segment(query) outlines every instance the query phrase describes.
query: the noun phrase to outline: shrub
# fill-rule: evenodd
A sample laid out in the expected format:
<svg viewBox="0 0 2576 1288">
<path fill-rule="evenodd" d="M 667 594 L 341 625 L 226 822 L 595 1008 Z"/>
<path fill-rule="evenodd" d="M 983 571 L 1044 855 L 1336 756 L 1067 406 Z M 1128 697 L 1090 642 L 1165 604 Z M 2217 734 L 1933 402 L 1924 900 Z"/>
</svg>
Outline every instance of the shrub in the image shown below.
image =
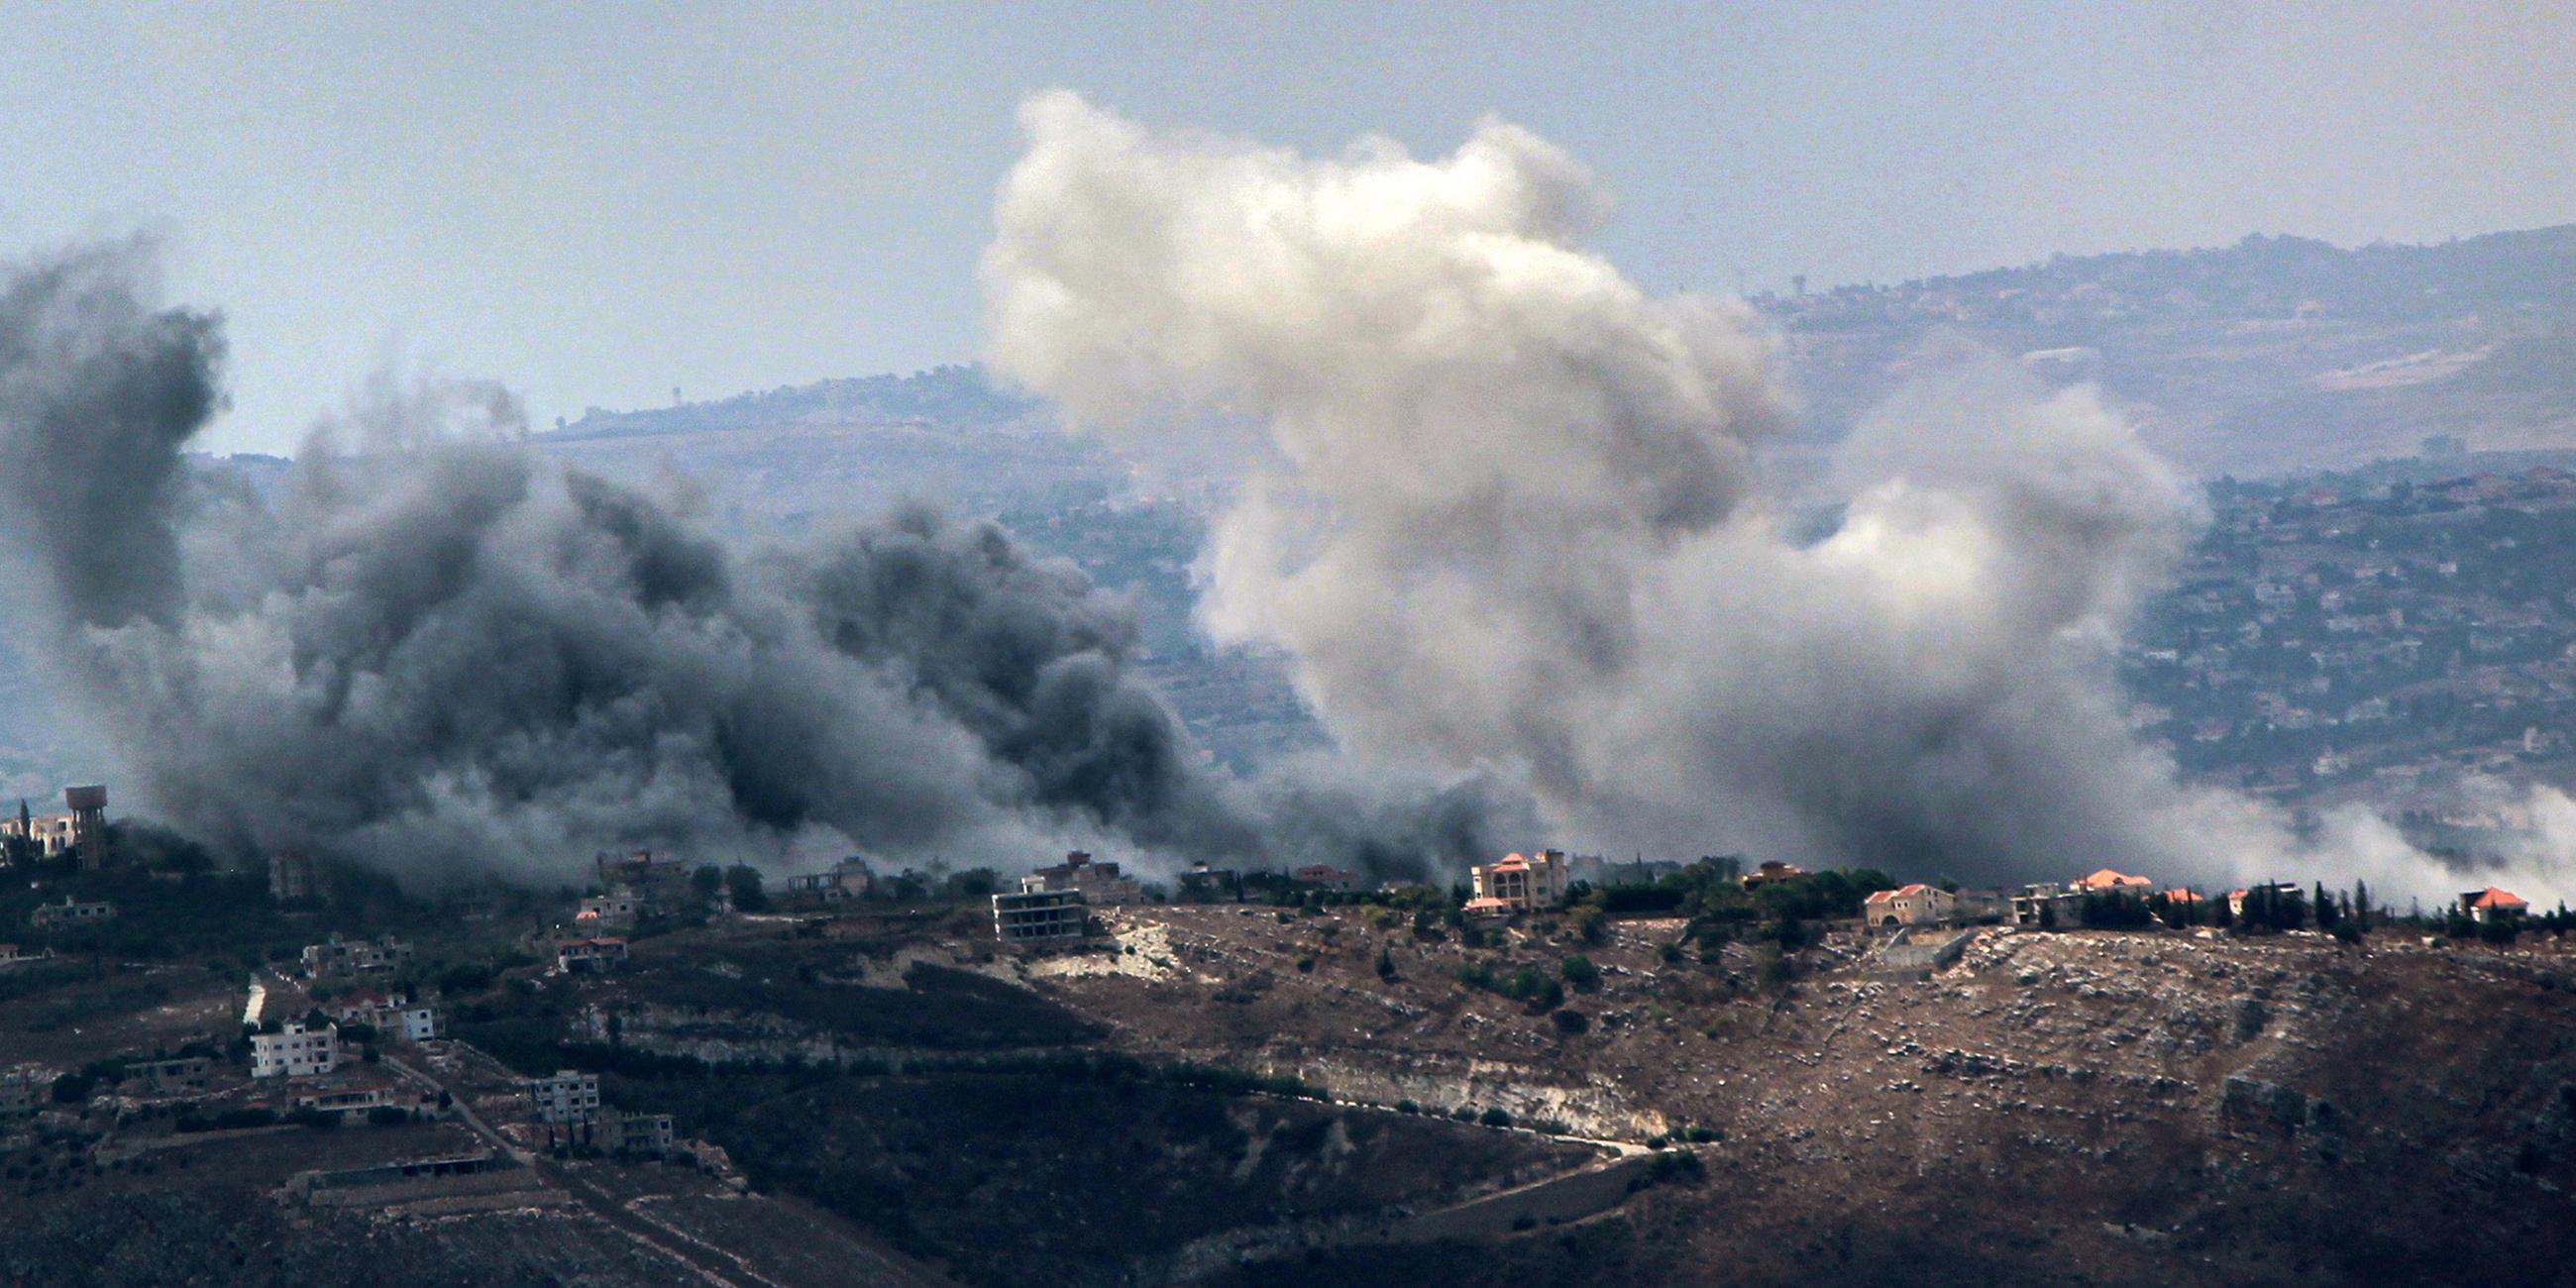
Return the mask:
<svg viewBox="0 0 2576 1288">
<path fill-rule="evenodd" d="M 1667 1148 L 1670 1143 L 1669 1137 L 1661 1134 L 1656 1134 L 1648 1137 L 1645 1143 L 1651 1150 L 1662 1150 Z"/>
<path fill-rule="evenodd" d="M 1409 1115 L 1415 1115 L 1420 1113 L 1420 1107 L 1418 1103 L 1410 1099 L 1403 1099 L 1396 1102 L 1394 1107 L 1397 1112 Z"/>
<path fill-rule="evenodd" d="M 210 1117 L 189 1113 L 182 1113 L 175 1123 L 176 1130 L 183 1132 L 197 1132 L 215 1130 L 226 1130 L 274 1125 L 279 1121 L 275 1111 L 262 1108 L 238 1108 L 220 1112 Z"/>
<path fill-rule="evenodd" d="M 380 1126 L 396 1125 L 408 1122 L 413 1118 L 411 1112 L 403 1107 L 392 1105 L 378 1105 L 370 1108 L 366 1114 L 369 1124 Z"/>
<path fill-rule="evenodd" d="M 1553 1012 L 1552 1019 L 1557 1029 L 1562 1033 L 1569 1036 L 1582 1034 L 1588 1030 L 1589 1022 L 1588 1017 L 1581 1012 L 1569 1009 L 1560 1009 Z"/>
<path fill-rule="evenodd" d="M 1723 1134 L 1715 1129 L 1696 1125 L 1686 1128 L 1683 1134 L 1684 1139 L 1692 1143 L 1713 1143 L 1723 1139 Z"/>
<path fill-rule="evenodd" d="M 1586 956 L 1577 954 L 1567 956 L 1562 961 L 1560 971 L 1565 981 L 1579 991 L 1590 991 L 1598 986 L 1601 975 L 1599 966 Z"/>
<path fill-rule="evenodd" d="M 1300 958 L 1296 964 L 1296 969 L 1301 973 L 1312 973 L 1316 964 L 1316 958 L 1310 954 Z"/>
<path fill-rule="evenodd" d="M 1511 1126 L 1513 1120 L 1508 1112 L 1499 1107 L 1486 1109 L 1476 1120 L 1488 1127 L 1503 1128 Z"/>
</svg>

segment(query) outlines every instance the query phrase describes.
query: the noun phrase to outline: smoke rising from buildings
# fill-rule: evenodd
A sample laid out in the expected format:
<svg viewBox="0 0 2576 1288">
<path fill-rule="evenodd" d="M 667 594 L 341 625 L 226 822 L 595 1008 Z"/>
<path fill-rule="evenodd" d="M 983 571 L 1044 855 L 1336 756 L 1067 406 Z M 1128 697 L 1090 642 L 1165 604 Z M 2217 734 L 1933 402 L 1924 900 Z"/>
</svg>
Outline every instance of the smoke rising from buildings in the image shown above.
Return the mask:
<svg viewBox="0 0 2576 1288">
<path fill-rule="evenodd" d="M 1024 153 L 997 198 L 998 234 L 983 263 L 993 363 L 1085 423 L 1147 450 L 1193 406 L 1258 418 L 1268 435 L 1206 552 L 1206 620 L 1223 636 L 1283 645 L 1310 702 L 1355 753 L 1383 764 L 1516 775 L 1579 842 L 1702 853 L 1724 845 L 1774 856 L 1997 881 L 2111 865 L 2181 878 L 2264 873 L 2298 848 L 2282 819 L 2243 797 L 2179 786 L 2170 760 L 2129 738 L 2109 662 L 2119 628 L 2173 567 L 2197 520 L 2195 497 L 2087 387 L 2053 393 L 2006 364 L 1963 357 L 1883 411 L 1836 459 L 1839 529 L 1802 542 L 1755 473 L 1756 450 L 1790 418 L 1769 376 L 1773 341 L 1740 304 L 1646 295 L 1583 243 L 1607 212 L 1602 188 L 1566 154 L 1513 125 L 1488 120 L 1450 157 L 1421 161 L 1379 138 L 1325 160 L 1211 135 L 1156 133 L 1058 91 L 1023 104 Z M 2394 839 L 2342 818 L 2353 844 Z"/>
<path fill-rule="evenodd" d="M 915 509 L 826 544 L 751 552 L 730 550 L 651 497 L 551 465 L 516 446 L 524 418 L 504 390 L 472 382 L 381 376 L 326 421 L 279 496 L 192 477 L 182 449 L 220 406 L 221 319 L 155 303 L 148 246 L 72 251 L 7 271 L 0 297 L 0 485 L 37 651 L 102 722 L 150 808 L 236 855 L 281 849 L 367 860 L 410 878 L 570 876 L 599 847 L 645 843 L 704 861 L 763 860 L 803 837 L 1009 867 L 1067 842 L 1173 857 L 1250 858 L 1373 859 L 1390 869 L 1461 858 L 1487 845 L 1485 803 L 1471 784 L 1426 806 L 1324 778 L 1243 784 L 1207 765 L 1169 710 L 1131 675 L 1135 624 L 1067 563 L 1028 556 L 997 528 Z"/>
</svg>

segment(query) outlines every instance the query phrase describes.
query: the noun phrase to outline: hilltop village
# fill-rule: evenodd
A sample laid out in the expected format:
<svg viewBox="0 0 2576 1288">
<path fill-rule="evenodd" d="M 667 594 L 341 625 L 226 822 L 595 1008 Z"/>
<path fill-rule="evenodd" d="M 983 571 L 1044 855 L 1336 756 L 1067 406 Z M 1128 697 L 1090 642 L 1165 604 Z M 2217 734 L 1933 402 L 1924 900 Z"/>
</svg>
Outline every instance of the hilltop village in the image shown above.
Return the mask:
<svg viewBox="0 0 2576 1288">
<path fill-rule="evenodd" d="M 2125 648 L 2123 666 L 2138 729 L 2167 747 L 2190 774 L 2304 806 L 2361 801 L 2391 813 L 2423 844 L 2468 848 L 2523 821 L 2463 786 L 2481 781 L 2568 783 L 2576 758 L 2564 732 L 2576 699 L 2576 572 L 2561 555 L 2576 534 L 2576 473 L 2554 464 L 2512 465 L 2500 457 L 2471 472 L 2458 439 L 2434 439 L 2421 458 L 2285 484 L 2223 483 L 2212 488 L 2212 523 L 2171 592 L 2155 603 Z"/>
<path fill-rule="evenodd" d="M 2538 1213 L 2536 1182 L 2576 1183 L 2576 1096 L 2561 1107 L 2555 1061 L 2576 1061 L 2576 1032 L 2553 997 L 2576 986 L 2567 912 L 2484 887 L 2428 910 L 2309 880 L 2210 891 L 2105 869 L 2002 890 L 1731 858 L 1620 862 L 1544 848 L 1475 865 L 1455 883 L 1385 882 L 1331 866 L 1148 874 L 1082 851 L 1013 871 L 903 868 L 853 857 L 785 878 L 651 852 L 594 855 L 581 887 L 545 892 L 487 887 L 424 901 L 361 869 L 280 853 L 256 873 L 226 872 L 166 833 L 104 817 L 104 790 L 77 788 L 66 821 L 13 832 L 0 973 L 0 1171 L 37 1240 L 12 1245 L 14 1274 L 111 1254 L 119 1222 L 148 1216 L 277 1274 L 304 1274 L 334 1241 L 395 1258 L 544 1275 L 610 1257 L 691 1280 L 839 1283 L 861 1261 L 899 1283 L 1275 1282 L 1265 1268 L 1325 1264 L 1349 1282 L 1393 1282 L 1415 1250 L 1472 1242 L 1543 1281 L 1585 1258 L 1734 1258 L 1748 1282 L 1796 1282 L 1847 1255 L 1883 1267 L 1891 1248 L 1815 1251 L 1802 1187 L 1836 1184 L 1898 1208 L 1927 1200 L 1911 1177 L 1927 1158 L 2002 1149 L 2075 1167 L 2197 1140 L 2240 1159 L 2206 1201 L 2246 1204 L 2299 1168 L 2392 1169 L 2435 1132 L 2457 1166 L 2417 1180 L 2427 1212 L 2469 1198 Z M 2094 1168 L 2079 1204 L 2241 1268 L 2316 1266 L 2198 1199 L 2104 1190 Z M 2478 1060 L 2501 1112 L 2397 1111 L 2409 1079 L 2457 1079 Z M 2451 1041 L 2403 1074 L 2352 1043 Z M 1123 1185 L 1098 1192 L 1062 1170 L 1090 1153 L 1117 1160 Z M 1758 1191 L 1733 1226 L 1688 1214 Z M 2493 1027 L 2468 1032 L 2423 1017 L 2474 1007 Z M 2002 1196 L 1992 1237 L 2026 1237 Z M 1078 1192 L 1031 1225 L 1021 1203 Z M 2053 1237 L 2107 1247 L 2141 1236 L 2068 1232 Z M 1950 1175 L 1964 1193 L 2003 1182 Z"/>
</svg>

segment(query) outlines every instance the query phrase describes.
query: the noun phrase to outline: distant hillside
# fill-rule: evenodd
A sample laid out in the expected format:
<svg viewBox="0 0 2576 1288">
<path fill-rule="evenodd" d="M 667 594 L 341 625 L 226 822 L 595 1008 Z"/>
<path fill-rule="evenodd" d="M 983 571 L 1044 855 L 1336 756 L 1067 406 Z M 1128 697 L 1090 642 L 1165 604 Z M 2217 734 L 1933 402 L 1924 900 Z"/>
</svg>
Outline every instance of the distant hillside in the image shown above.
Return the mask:
<svg viewBox="0 0 2576 1288">
<path fill-rule="evenodd" d="M 921 373 L 836 379 L 660 409 L 629 411 L 590 410 L 581 419 L 533 438 L 538 449 L 606 476 L 647 487 L 685 476 L 724 526 L 746 531 L 798 530 L 882 511 L 907 500 L 926 499 L 961 513 L 986 514 L 1033 505 L 1079 504 L 1122 487 L 1125 469 L 1093 442 L 1059 433 L 1044 405 L 997 387 L 980 366 L 943 366 Z"/>
<path fill-rule="evenodd" d="M 1965 340 L 2023 360 L 2053 380 L 2094 379 L 2136 419 L 2151 444 L 2194 474 L 2274 475 L 2412 455 L 2430 435 L 2460 435 L 2472 449 L 2576 448 L 2576 224 L 2419 246 L 2375 245 L 2346 250 L 2311 238 L 2253 235 L 2227 247 L 2055 257 L 2044 263 L 1887 285 L 1868 284 L 1754 301 L 1787 336 L 1788 375 L 1806 410 L 1808 447 L 1836 442 L 1940 348 Z M 1010 509 L 1057 493 L 1119 486 L 1124 469 L 1090 443 L 1062 439 L 1045 405 L 998 387 L 979 365 L 832 380 L 656 409 L 590 411 L 537 441 L 615 473 L 624 464 L 683 469 L 729 494 L 732 472 L 749 461 L 761 481 L 727 502 L 776 516 L 873 506 L 907 493 L 957 496 L 974 509 Z M 737 435 L 794 430 L 802 445 L 758 444 Z"/>
<path fill-rule="evenodd" d="M 890 374 L 838 379 L 739 394 L 718 401 L 685 403 L 667 408 L 626 411 L 588 408 L 580 419 L 537 438 L 555 442 L 799 424 L 866 425 L 917 423 L 953 428 L 997 425 L 1017 421 L 1041 409 L 1038 402 L 997 388 L 979 365 L 945 365 L 904 377 Z"/>
<path fill-rule="evenodd" d="M 1789 335 L 1792 377 L 1810 412 L 1812 441 L 1836 440 L 1909 375 L 1929 343 L 1960 337 L 2018 357 L 2056 379 L 2094 379 L 2131 410 L 2151 443 L 2193 472 L 2280 473 L 2412 454 L 2425 436 L 2456 433 L 2482 449 L 2576 447 L 2576 274 L 2576 224 L 2423 246 L 2371 246 L 2347 251 L 2309 238 L 2251 236 L 2230 247 L 2055 258 L 2041 265 L 1756 301 Z"/>
<path fill-rule="evenodd" d="M 2285 319 L 2320 310 L 2333 316 L 2391 321 L 2454 317 L 2465 309 L 2526 310 L 2562 317 L 2576 305 L 2576 224 L 2419 246 L 2379 244 L 2346 250 L 2313 238 L 2253 234 L 2228 247 L 2053 257 L 2044 263 L 1913 281 L 1895 287 L 1859 286 L 1773 302 L 1782 313 L 1809 327 L 1873 318 L 1891 320 L 1926 308 L 1978 321 L 2045 321 L 2053 325 L 2114 324 L 2149 317 L 2226 321 L 2267 317 Z"/>
</svg>

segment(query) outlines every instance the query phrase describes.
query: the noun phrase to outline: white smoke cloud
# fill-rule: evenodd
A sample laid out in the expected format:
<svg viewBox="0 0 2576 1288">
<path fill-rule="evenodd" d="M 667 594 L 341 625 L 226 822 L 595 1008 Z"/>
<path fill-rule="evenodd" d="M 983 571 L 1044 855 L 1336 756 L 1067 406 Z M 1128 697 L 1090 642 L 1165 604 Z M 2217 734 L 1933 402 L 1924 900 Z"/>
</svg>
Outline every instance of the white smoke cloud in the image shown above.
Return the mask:
<svg viewBox="0 0 2576 1288">
<path fill-rule="evenodd" d="M 1694 853 L 1716 848 L 2001 881 L 2119 866 L 2173 879 L 2262 875 L 2308 862 L 2278 813 L 2241 796 L 2179 786 L 2171 761 L 2125 734 L 2109 651 L 2139 601 L 2165 579 L 2199 518 L 2195 497 L 2086 386 L 2053 394 L 2003 362 L 1963 360 L 1893 403 L 1840 451 L 1833 482 L 1846 507 L 1839 529 L 1811 545 L 1794 541 L 1754 470 L 1756 448 L 1789 416 L 1771 376 L 1773 341 L 1740 303 L 1648 296 L 1583 244 L 1608 210 L 1598 183 L 1564 153 L 1519 128 L 1489 119 L 1451 157 L 1421 161 L 1379 138 L 1325 160 L 1211 135 L 1155 133 L 1058 91 L 1024 104 L 1025 153 L 1002 187 L 982 272 L 996 369 L 1057 401 L 1073 420 L 1130 440 L 1195 424 L 1174 407 L 1223 408 L 1262 420 L 1271 438 L 1206 552 L 1206 619 L 1221 636 L 1284 646 L 1307 697 L 1351 750 L 1382 765 L 1497 770 L 1524 780 L 1577 843 Z"/>
</svg>

